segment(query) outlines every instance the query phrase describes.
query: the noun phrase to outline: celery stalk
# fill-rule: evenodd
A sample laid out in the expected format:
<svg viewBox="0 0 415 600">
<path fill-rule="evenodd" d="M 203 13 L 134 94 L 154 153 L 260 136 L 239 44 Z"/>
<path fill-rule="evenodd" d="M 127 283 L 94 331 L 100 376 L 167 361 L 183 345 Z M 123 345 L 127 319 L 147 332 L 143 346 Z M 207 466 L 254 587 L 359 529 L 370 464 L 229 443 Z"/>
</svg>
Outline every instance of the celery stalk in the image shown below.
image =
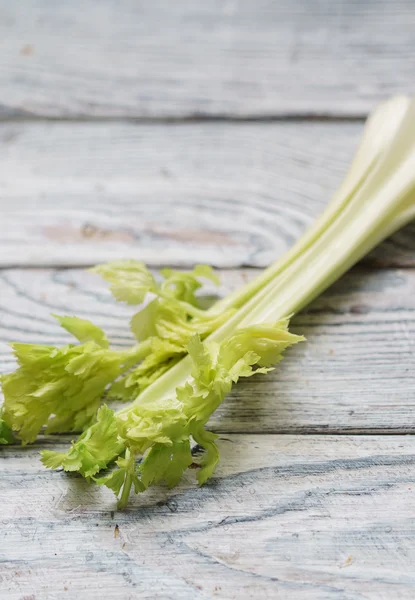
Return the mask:
<svg viewBox="0 0 415 600">
<path fill-rule="evenodd" d="M 375 166 L 386 150 L 397 131 L 410 105 L 410 100 L 404 96 L 392 98 L 380 104 L 367 120 L 359 147 L 343 182 L 323 212 L 303 235 L 283 257 L 272 264 L 253 280 L 219 301 L 212 307 L 211 312 L 218 312 L 233 307 L 240 307 L 303 254 L 336 219 L 342 212 L 366 178 L 368 174 Z"/>
</svg>

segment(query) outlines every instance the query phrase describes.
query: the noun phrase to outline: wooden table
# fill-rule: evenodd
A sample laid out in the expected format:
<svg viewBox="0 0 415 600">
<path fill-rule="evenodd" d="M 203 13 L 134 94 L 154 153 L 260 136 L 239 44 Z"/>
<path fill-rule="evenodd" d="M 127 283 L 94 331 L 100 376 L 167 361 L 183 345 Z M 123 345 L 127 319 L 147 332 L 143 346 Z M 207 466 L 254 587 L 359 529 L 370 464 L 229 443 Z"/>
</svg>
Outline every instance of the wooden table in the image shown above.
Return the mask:
<svg viewBox="0 0 415 600">
<path fill-rule="evenodd" d="M 105 327 L 116 345 L 128 345 L 128 307 L 114 304 L 104 284 L 81 267 L 120 257 L 137 257 L 152 265 L 210 263 L 220 268 L 223 294 L 230 291 L 286 250 L 323 208 L 343 176 L 361 135 L 364 117 L 379 100 L 396 93 L 412 93 L 415 68 L 415 6 L 412 0 L 307 0 L 116 1 L 0 0 L 0 204 L 1 208 L 0 275 L 0 370 L 7 373 L 14 365 L 7 343 L 13 340 L 60 345 L 69 340 L 49 313 L 75 313 Z M 190 473 L 176 489 L 155 488 L 133 499 L 125 512 L 116 512 L 113 494 L 61 473 L 46 471 L 37 459 L 40 447 L 64 448 L 70 436 L 44 438 L 33 446 L 0 448 L 0 596 L 1 600 L 251 598 L 377 600 L 415 597 L 415 226 L 411 225 L 385 243 L 293 321 L 293 329 L 309 339 L 291 351 L 279 369 L 265 378 L 239 385 L 213 419 L 212 428 L 219 433 L 222 458 L 213 481 L 198 490 Z"/>
</svg>

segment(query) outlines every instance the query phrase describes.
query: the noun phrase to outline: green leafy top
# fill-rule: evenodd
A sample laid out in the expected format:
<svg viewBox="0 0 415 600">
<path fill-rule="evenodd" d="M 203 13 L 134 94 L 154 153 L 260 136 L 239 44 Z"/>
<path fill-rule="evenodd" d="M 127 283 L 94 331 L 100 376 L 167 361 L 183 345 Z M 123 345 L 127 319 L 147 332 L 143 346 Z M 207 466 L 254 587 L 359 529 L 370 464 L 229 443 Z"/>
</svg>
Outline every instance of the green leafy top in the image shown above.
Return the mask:
<svg viewBox="0 0 415 600">
<path fill-rule="evenodd" d="M 239 378 L 267 372 L 281 359 L 285 348 L 304 339 L 288 332 L 288 319 L 272 325 L 251 326 L 240 330 L 221 344 L 214 342 L 202 342 L 199 336 L 193 336 L 187 349 L 194 365 L 189 380 L 175 390 L 167 387 L 164 394 L 157 397 L 147 396 L 138 397 L 130 408 L 115 413 L 106 407 L 100 409 L 100 420 L 74 444 L 67 454 L 48 452 L 43 452 L 43 461 L 46 466 L 54 468 L 61 466 L 66 470 L 77 470 L 85 476 L 94 475 L 115 459 L 117 467 L 110 474 L 95 478 L 96 483 L 106 485 L 119 494 L 122 489 L 120 506 L 125 505 L 132 485 L 138 492 L 146 489 L 150 484 L 164 480 L 170 485 L 174 485 L 192 462 L 190 443 L 191 437 L 206 450 L 198 474 L 198 480 L 201 485 L 211 476 L 219 458 L 219 453 L 214 440 L 216 436 L 204 430 L 204 425 Z M 97 450 L 97 430 L 102 448 L 102 453 Z M 136 465 L 136 457 L 144 457 L 140 464 Z M 118 450 L 110 456 L 109 448 Z M 90 459 L 96 455 L 95 463 Z"/>
<path fill-rule="evenodd" d="M 142 302 L 149 292 L 156 297 L 132 318 L 132 329 L 141 342 L 125 351 L 111 351 L 108 339 L 104 332 L 90 321 L 72 316 L 55 316 L 61 325 L 79 341 L 78 345 L 70 344 L 61 348 L 30 344 L 11 344 L 19 365 L 16 372 L 0 377 L 5 398 L 3 414 L 4 421 L 24 443 L 33 442 L 44 425 L 47 433 L 82 430 L 94 422 L 104 394 L 123 401 L 132 400 L 147 387 L 175 364 L 186 352 L 187 344 L 191 336 L 198 332 L 203 338 L 225 320 L 230 311 L 211 316 L 197 307 L 195 292 L 201 287 L 200 277 L 218 281 L 210 267 L 199 266 L 187 274 L 165 268 L 162 273 L 164 279 L 159 285 L 143 263 L 131 260 L 114 262 L 93 269 L 111 283 L 111 289 L 117 299 L 133 304 Z"/>
<path fill-rule="evenodd" d="M 60 325 L 82 343 L 90 342 L 90 341 L 94 342 L 99 346 L 106 349 L 109 348 L 109 342 L 107 337 L 103 330 L 98 327 L 88 320 L 72 316 L 63 316 L 52 314 L 58 321 Z"/>
<path fill-rule="evenodd" d="M 115 298 L 128 304 L 141 304 L 149 292 L 156 292 L 158 287 L 153 276 L 147 268 L 142 262 L 134 260 L 121 260 L 99 265 L 91 269 L 91 271 L 100 275 L 110 283 L 110 289 Z"/>
<path fill-rule="evenodd" d="M 67 453 L 59 453 L 45 450 L 42 454 L 44 463 L 51 468 L 56 468 L 61 465 L 67 471 L 76 471 L 80 473 L 85 477 L 89 477 L 94 475 L 100 470 L 106 467 L 109 462 L 124 449 L 123 445 L 119 438 L 117 428 L 116 422 L 113 417 L 115 413 L 105 405 L 98 409 L 96 422 L 87 429 L 70 448 Z"/>
<path fill-rule="evenodd" d="M 217 313 L 199 309 L 196 293 L 202 285 L 201 280 L 207 279 L 218 285 L 219 281 L 212 269 L 206 265 L 197 265 L 192 271 L 183 272 L 167 268 L 161 270 L 162 279 L 159 283 L 141 262 L 132 260 L 107 263 L 94 268 L 93 272 L 100 274 L 107 281 L 111 283 L 110 288 L 115 297 L 130 304 L 141 304 L 149 293 L 152 298 L 149 303 L 134 315 L 131 321 L 131 329 L 138 342 L 150 341 L 149 350 L 144 360 L 110 387 L 108 397 L 126 401 L 132 401 L 153 382 L 181 359 L 187 352 L 187 346 L 191 337 L 197 334 L 203 339 L 225 322 L 235 310 L 229 308 Z"/>
<path fill-rule="evenodd" d="M 121 374 L 123 364 L 131 357 L 131 352 L 114 351 L 108 350 L 108 342 L 104 332 L 88 321 L 74 317 L 59 317 L 60 324 L 85 343 L 77 345 L 69 344 L 61 348 L 44 345 L 13 343 L 12 347 L 19 366 L 16 372 L 0 377 L 4 394 L 3 418 L 10 428 L 17 432 L 23 443 L 34 441 L 42 427 L 46 425 L 46 433 L 52 433 L 62 431 L 79 431 L 90 425 L 94 420 L 106 387 Z"/>
<path fill-rule="evenodd" d="M 135 260 L 119 260 L 96 266 L 90 270 L 100 275 L 110 284 L 110 289 L 115 298 L 128 304 L 137 305 L 143 302 L 148 293 L 152 293 L 157 296 L 172 300 L 179 300 L 197 307 L 197 301 L 195 293 L 201 286 L 200 278 L 208 279 L 218 285 L 219 281 L 212 268 L 206 265 L 197 265 L 192 271 L 186 272 L 166 268 L 159 271 L 164 280 L 158 283 L 148 269 L 142 262 Z"/>
</svg>

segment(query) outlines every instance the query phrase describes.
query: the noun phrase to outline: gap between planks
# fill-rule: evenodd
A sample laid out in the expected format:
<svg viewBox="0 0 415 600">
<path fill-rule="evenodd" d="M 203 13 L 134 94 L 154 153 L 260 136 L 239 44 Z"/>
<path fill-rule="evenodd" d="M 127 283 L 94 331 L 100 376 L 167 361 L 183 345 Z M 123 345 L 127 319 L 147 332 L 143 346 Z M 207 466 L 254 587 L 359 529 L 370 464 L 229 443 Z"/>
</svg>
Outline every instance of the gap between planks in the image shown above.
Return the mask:
<svg viewBox="0 0 415 600">
<path fill-rule="evenodd" d="M 73 264 L 68 263 L 62 266 L 42 262 L 38 264 L 30 264 L 26 265 L 12 263 L 0 266 L 0 273 L 18 269 L 20 271 L 36 271 L 40 269 L 51 270 L 62 272 L 72 270 L 77 270 L 84 271 L 89 269 L 95 267 L 97 263 L 93 262 L 81 266 L 75 263 Z M 411 271 L 415 270 L 415 265 L 402 263 L 404 264 L 383 261 L 369 256 L 364 258 L 352 268 L 362 267 L 371 272 L 376 272 L 382 270 L 398 270 Z M 151 269 L 158 270 L 165 268 L 178 269 L 186 270 L 189 268 L 175 262 L 164 262 L 159 264 L 155 263 L 151 265 Z M 232 267 L 223 267 L 214 269 L 224 274 L 233 272 L 236 268 Z M 239 268 L 244 269 L 257 270 L 258 274 L 264 269 L 250 266 L 252 265 L 242 263 Z"/>
<path fill-rule="evenodd" d="M 305 123 L 309 122 L 320 123 L 362 123 L 368 118 L 368 113 L 352 114 L 311 113 L 307 114 L 296 113 L 286 114 L 271 113 L 263 115 L 248 114 L 241 116 L 230 114 L 211 114 L 203 113 L 177 116 L 172 115 L 126 117 L 120 116 L 86 116 L 80 115 L 46 116 L 22 112 L 14 115 L 0 114 L 0 124 L 15 123 L 63 123 L 82 124 L 89 123 L 134 124 L 171 124 L 224 123 L 235 123 L 243 125 L 245 123 Z"/>
<path fill-rule="evenodd" d="M 345 430 L 343 429 L 326 431 L 296 430 L 295 432 L 288 430 L 277 430 L 273 433 L 269 433 L 261 431 L 252 432 L 252 429 L 248 431 L 238 430 L 238 434 L 231 431 L 221 430 L 218 434 L 218 439 L 224 441 L 229 441 L 228 436 L 233 437 L 237 437 L 242 436 L 255 438 L 260 436 L 267 437 L 275 436 L 290 437 L 304 436 L 308 438 L 327 439 L 340 437 L 345 438 L 357 437 L 362 438 L 381 437 L 387 439 L 391 439 L 402 436 L 409 439 L 415 438 L 415 429 L 407 430 L 395 428 L 396 429 L 355 429 Z M 7 451 L 15 449 L 19 450 L 25 448 L 29 451 L 49 447 L 56 447 L 62 445 L 68 445 L 83 432 L 48 434 L 40 434 L 35 442 L 25 445 L 18 442 L 10 444 L 6 446 L 0 446 L 0 449 Z M 199 445 L 195 444 L 192 451 L 194 454 L 203 450 Z"/>
</svg>

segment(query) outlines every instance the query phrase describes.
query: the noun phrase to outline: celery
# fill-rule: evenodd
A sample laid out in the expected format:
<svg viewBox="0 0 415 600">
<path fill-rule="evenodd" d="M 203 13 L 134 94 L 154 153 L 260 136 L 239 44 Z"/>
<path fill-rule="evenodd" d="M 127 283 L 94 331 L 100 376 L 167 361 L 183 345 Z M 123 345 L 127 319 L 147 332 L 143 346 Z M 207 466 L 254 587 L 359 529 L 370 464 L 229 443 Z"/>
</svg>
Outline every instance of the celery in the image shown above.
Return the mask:
<svg viewBox="0 0 415 600">
<path fill-rule="evenodd" d="M 23 442 L 32 441 L 44 424 L 50 432 L 86 427 L 85 431 L 66 453 L 44 451 L 41 458 L 46 466 L 78 472 L 92 482 L 109 487 L 120 497 L 119 506 L 125 506 L 132 486 L 138 493 L 161 481 L 175 486 L 192 461 L 191 445 L 192 439 L 206 450 L 199 464 L 198 480 L 201 485 L 211 476 L 220 457 L 213 433 L 204 430 L 209 418 L 240 378 L 266 373 L 283 358 L 284 350 L 304 339 L 288 331 L 289 318 L 303 308 L 381 241 L 415 217 L 415 101 L 401 97 L 384 102 L 369 118 L 359 147 L 346 178 L 323 214 L 285 256 L 266 269 L 262 274 L 206 311 L 199 308 L 196 294 L 201 278 L 217 279 L 208 267 L 198 266 L 189 274 L 168 269 L 162 270 L 163 281 L 159 284 L 143 264 L 133 261 L 122 261 L 99 266 L 95 270 L 107 280 L 115 297 L 130 304 L 140 304 L 149 293 L 153 300 L 133 317 L 131 326 L 139 344 L 123 352 L 111 350 L 105 334 L 89 322 L 71 317 L 60 318 L 60 323 L 82 343 L 61 349 L 18 344 L 14 346 L 21 367 L 14 373 L 2 378 L 5 397 L 1 426 L 7 435 L 0 436 L 0 443 L 8 443 L 11 428 Z M 116 412 L 101 403 L 104 390 L 132 404 Z M 101 471 L 112 465 L 113 469 L 106 473 Z M 66 404 L 59 403 L 62 395 Z"/>
</svg>

